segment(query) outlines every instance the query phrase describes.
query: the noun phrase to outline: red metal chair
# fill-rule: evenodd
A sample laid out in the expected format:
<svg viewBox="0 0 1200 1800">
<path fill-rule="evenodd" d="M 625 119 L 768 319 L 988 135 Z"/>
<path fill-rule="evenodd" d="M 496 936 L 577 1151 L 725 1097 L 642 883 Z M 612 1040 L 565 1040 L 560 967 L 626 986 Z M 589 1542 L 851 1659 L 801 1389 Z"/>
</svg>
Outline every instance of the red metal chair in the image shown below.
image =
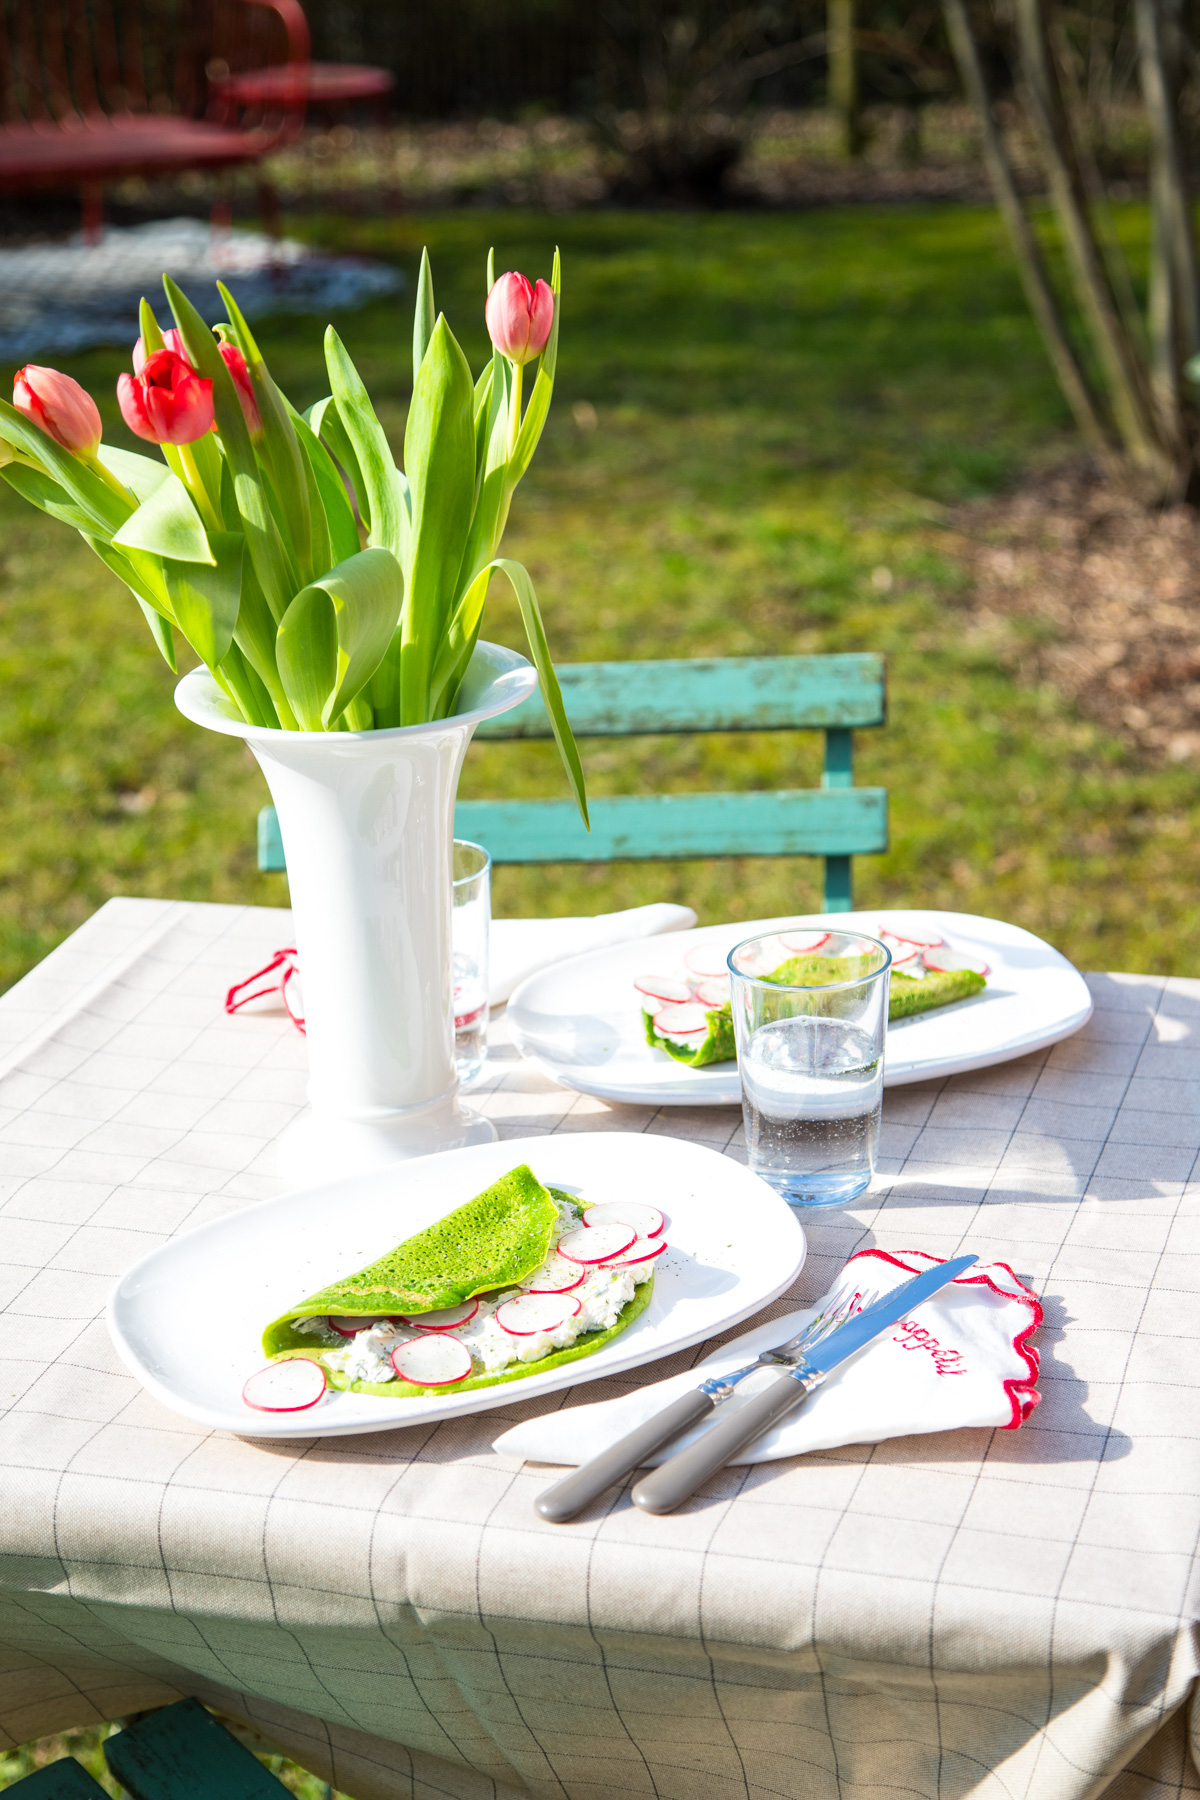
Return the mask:
<svg viewBox="0 0 1200 1800">
<path fill-rule="evenodd" d="M 257 160 L 299 133 L 305 114 L 310 37 L 300 0 L 239 0 L 240 5 L 261 7 L 283 26 L 286 59 L 271 70 L 270 91 L 252 104 L 215 93 L 204 72 L 213 45 L 211 12 L 189 7 L 188 0 L 150 12 L 151 29 L 143 32 L 139 7 L 115 7 L 112 0 L 0 0 L 0 194 L 39 188 L 80 188 L 85 232 L 94 236 L 101 226 L 103 183 L 132 175 L 155 176 L 191 170 L 221 170 Z"/>
</svg>

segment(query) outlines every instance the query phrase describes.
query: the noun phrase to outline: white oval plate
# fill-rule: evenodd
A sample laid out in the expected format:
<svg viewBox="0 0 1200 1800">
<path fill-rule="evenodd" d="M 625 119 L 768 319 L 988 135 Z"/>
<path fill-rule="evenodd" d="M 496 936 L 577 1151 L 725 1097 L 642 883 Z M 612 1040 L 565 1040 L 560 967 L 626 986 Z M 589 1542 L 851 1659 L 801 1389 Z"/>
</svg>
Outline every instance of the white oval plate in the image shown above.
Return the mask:
<svg viewBox="0 0 1200 1800">
<path fill-rule="evenodd" d="M 443 1153 L 265 1201 L 184 1234 L 146 1256 L 120 1280 L 110 1295 L 106 1323 L 124 1364 L 163 1405 L 205 1425 L 260 1440 L 335 1436 L 429 1422 L 515 1402 L 622 1371 L 697 1343 L 747 1318 L 788 1288 L 804 1264 L 807 1240 L 796 1216 L 781 1198 L 742 1165 L 709 1149 L 675 1139 L 630 1133 L 580 1133 L 526 1138 Z M 330 1392 L 312 1409 L 287 1415 L 253 1411 L 241 1399 L 242 1384 L 265 1361 L 260 1334 L 290 1305 L 371 1261 L 474 1196 L 503 1174 L 526 1161 L 542 1181 L 596 1200 L 646 1200 L 666 1211 L 669 1248 L 659 1260 L 651 1304 L 626 1332 L 592 1356 L 539 1375 L 464 1393 L 408 1399 Z"/>
<path fill-rule="evenodd" d="M 669 934 L 599 950 L 554 965 L 526 979 L 512 995 L 507 1011 L 513 1038 L 522 1053 L 559 1084 L 611 1101 L 652 1106 L 740 1105 L 740 1082 L 734 1062 L 693 1070 L 645 1043 L 634 978 L 644 973 L 674 974 L 692 944 L 712 944 L 726 953 L 746 938 L 788 928 L 858 929 L 875 936 L 883 925 L 900 936 L 907 929 L 944 937 L 956 949 L 986 961 L 990 970 L 985 991 L 969 1000 L 897 1023 L 888 1029 L 884 1085 L 895 1086 L 990 1066 L 1050 1045 L 1078 1030 L 1092 1014 L 1091 996 L 1079 972 L 1051 946 L 1020 927 L 977 916 L 929 910 L 883 909 L 828 916 L 810 915 L 728 924 Z"/>
</svg>

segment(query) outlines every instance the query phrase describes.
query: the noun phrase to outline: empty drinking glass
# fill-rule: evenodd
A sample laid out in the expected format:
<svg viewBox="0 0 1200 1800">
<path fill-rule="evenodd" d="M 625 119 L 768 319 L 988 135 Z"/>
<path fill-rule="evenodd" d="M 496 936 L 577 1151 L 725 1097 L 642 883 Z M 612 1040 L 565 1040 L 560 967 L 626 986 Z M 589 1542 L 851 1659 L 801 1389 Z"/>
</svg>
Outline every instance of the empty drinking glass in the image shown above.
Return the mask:
<svg viewBox="0 0 1200 1800">
<path fill-rule="evenodd" d="M 731 994 L 750 1167 L 794 1206 L 830 1206 L 849 1202 L 865 1191 L 873 1175 L 879 1134 L 891 956 L 884 944 L 861 933 L 816 931 L 774 934 L 745 941 L 730 954 Z"/>
<path fill-rule="evenodd" d="M 478 1075 L 484 1065 L 489 1014 L 488 993 L 488 957 L 490 922 L 490 856 L 484 848 L 467 840 L 453 840 L 453 908 L 452 919 L 453 987 L 456 1046 L 456 1066 L 460 1081 L 466 1083 Z"/>
</svg>

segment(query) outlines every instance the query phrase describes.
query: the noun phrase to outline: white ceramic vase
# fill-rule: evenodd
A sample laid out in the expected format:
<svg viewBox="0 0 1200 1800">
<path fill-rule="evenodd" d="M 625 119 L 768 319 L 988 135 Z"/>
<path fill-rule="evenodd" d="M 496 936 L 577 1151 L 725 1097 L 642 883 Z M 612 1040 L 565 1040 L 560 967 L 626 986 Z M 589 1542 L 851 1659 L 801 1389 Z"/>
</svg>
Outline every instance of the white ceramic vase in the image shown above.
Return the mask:
<svg viewBox="0 0 1200 1800">
<path fill-rule="evenodd" d="M 175 689 L 178 709 L 199 726 L 244 739 L 261 766 L 277 810 L 287 866 L 307 1033 L 310 1111 L 284 1132 L 278 1150 L 280 1172 L 290 1181 L 305 1183 L 376 1168 L 397 1160 L 493 1139 L 492 1125 L 460 1106 L 454 1058 L 451 932 L 451 881 L 454 801 L 465 750 L 476 725 L 521 703 L 536 687 L 536 673 L 523 656 L 481 641 L 475 651 L 453 716 L 429 725 L 363 732 L 304 732 L 248 726 L 204 669 L 189 672 Z"/>
</svg>

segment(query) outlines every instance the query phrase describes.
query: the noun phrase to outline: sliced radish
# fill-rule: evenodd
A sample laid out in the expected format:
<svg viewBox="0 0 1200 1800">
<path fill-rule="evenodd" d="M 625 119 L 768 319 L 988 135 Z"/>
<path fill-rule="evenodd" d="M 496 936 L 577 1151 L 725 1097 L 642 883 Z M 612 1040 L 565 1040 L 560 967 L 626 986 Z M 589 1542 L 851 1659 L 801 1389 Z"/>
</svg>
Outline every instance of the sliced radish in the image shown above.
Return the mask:
<svg viewBox="0 0 1200 1800">
<path fill-rule="evenodd" d="M 652 1238 L 662 1233 L 666 1222 L 664 1214 L 656 1207 L 642 1202 L 596 1204 L 584 1210 L 583 1227 L 593 1230 L 603 1226 L 616 1224 L 634 1229 L 640 1238 Z"/>
<path fill-rule="evenodd" d="M 326 1370 L 317 1361 L 306 1358 L 293 1358 L 285 1361 L 271 1364 L 259 1370 L 245 1382 L 242 1392 L 243 1403 L 257 1410 L 282 1413 L 305 1410 L 316 1404 L 327 1390 Z"/>
<path fill-rule="evenodd" d="M 686 1002 L 691 999 L 691 989 L 688 983 L 682 979 L 665 975 L 643 975 L 635 978 L 633 984 L 636 990 L 647 998 L 664 1004 Z"/>
<path fill-rule="evenodd" d="M 780 934 L 779 941 L 783 948 L 793 955 L 811 953 L 817 950 L 829 940 L 830 932 L 808 931 L 810 932 L 789 932 Z"/>
<path fill-rule="evenodd" d="M 919 948 L 934 948 L 943 946 L 945 942 L 944 938 L 928 935 L 919 929 L 898 931 L 886 926 L 882 926 L 878 935 L 885 940 L 892 938 L 915 945 Z"/>
<path fill-rule="evenodd" d="M 580 1285 L 587 1275 L 587 1270 L 580 1264 L 564 1257 L 555 1252 L 530 1280 L 527 1291 L 533 1294 L 554 1294 L 566 1292 Z"/>
<path fill-rule="evenodd" d="M 969 970 L 985 977 L 989 972 L 989 965 L 979 959 L 963 954 L 943 945 L 925 949 L 923 955 L 926 968 L 934 972 L 954 972 L 962 970 Z"/>
<path fill-rule="evenodd" d="M 700 979 L 722 976 L 727 973 L 727 953 L 716 945 L 710 943 L 693 946 L 685 955 L 684 960 L 685 966 L 691 975 Z"/>
<path fill-rule="evenodd" d="M 333 1330 L 346 1337 L 352 1337 L 358 1333 L 382 1322 L 395 1322 L 387 1316 L 335 1316 L 329 1315 L 326 1322 Z"/>
<path fill-rule="evenodd" d="M 728 976 L 708 978 L 698 983 L 696 990 L 696 1000 L 710 1010 L 724 1006 L 730 1002 L 730 984 Z"/>
<path fill-rule="evenodd" d="M 655 1033 L 684 1043 L 702 1037 L 707 1031 L 708 1008 L 698 1002 L 662 1006 L 654 1015 L 653 1022 Z"/>
<path fill-rule="evenodd" d="M 546 1293 L 528 1293 L 504 1302 L 497 1307 L 494 1315 L 497 1325 L 513 1336 L 530 1336 L 544 1332 L 553 1332 L 581 1312 L 581 1303 L 569 1295 Z"/>
<path fill-rule="evenodd" d="M 391 1361 L 398 1376 L 416 1385 L 431 1387 L 447 1386 L 461 1381 L 471 1373 L 472 1363 L 470 1351 L 462 1341 L 444 1333 L 428 1332 L 393 1349 Z"/>
<path fill-rule="evenodd" d="M 479 1299 L 472 1299 L 458 1305 L 429 1312 L 424 1314 L 403 1316 L 400 1323 L 427 1331 L 451 1330 L 468 1322 L 475 1317 L 479 1307 Z"/>
<path fill-rule="evenodd" d="M 604 1270 L 630 1267 L 653 1260 L 662 1254 L 668 1247 L 665 1239 L 661 1237 L 647 1238 L 640 1237 L 625 1251 L 607 1260 L 603 1266 Z"/>
<path fill-rule="evenodd" d="M 567 1234 L 559 1241 L 558 1250 L 560 1255 L 578 1263 L 589 1266 L 602 1263 L 628 1249 L 638 1236 L 635 1226 L 619 1223 L 609 1223 L 575 1229 Z"/>
</svg>

